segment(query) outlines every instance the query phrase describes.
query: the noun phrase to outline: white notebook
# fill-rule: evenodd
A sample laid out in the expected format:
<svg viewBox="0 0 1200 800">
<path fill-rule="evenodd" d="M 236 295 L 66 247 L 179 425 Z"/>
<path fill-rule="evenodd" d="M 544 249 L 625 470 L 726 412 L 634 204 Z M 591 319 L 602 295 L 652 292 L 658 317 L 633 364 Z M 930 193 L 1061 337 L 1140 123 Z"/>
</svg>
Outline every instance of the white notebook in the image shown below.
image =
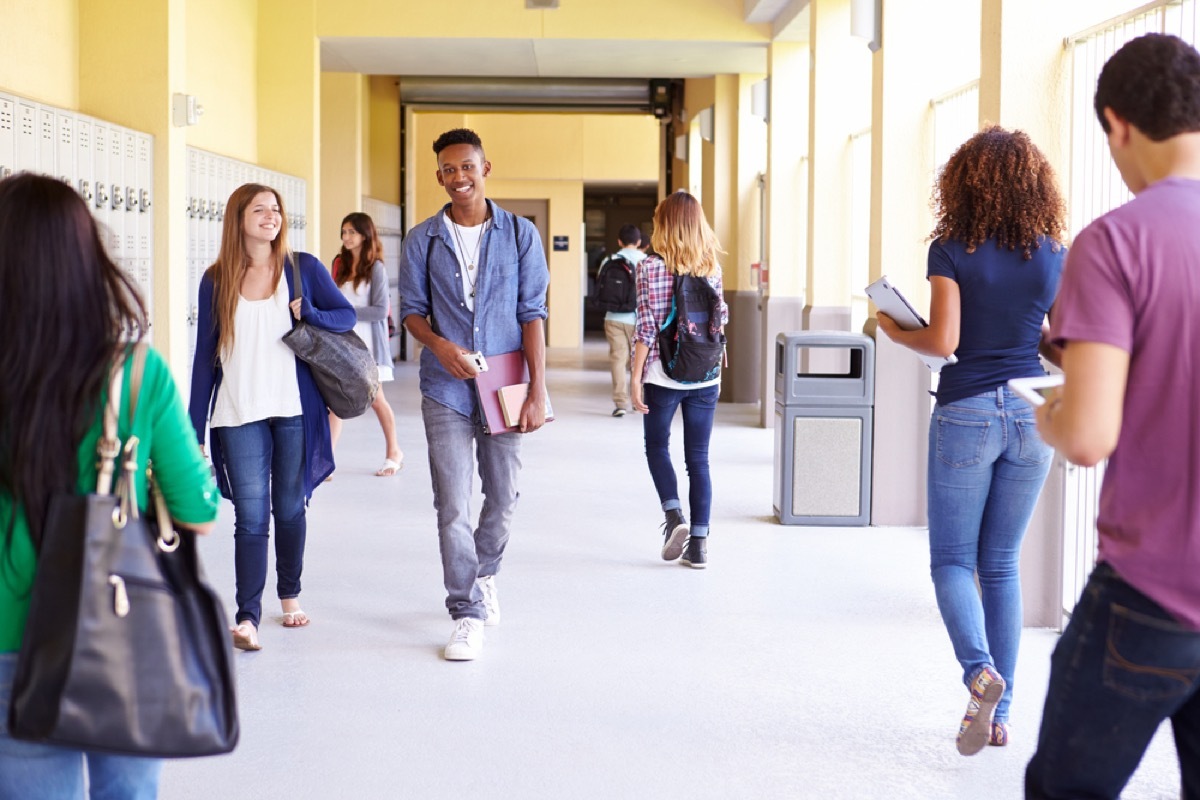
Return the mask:
<svg viewBox="0 0 1200 800">
<path fill-rule="evenodd" d="M 917 330 L 928 326 L 928 324 L 897 289 L 888 281 L 886 276 L 883 277 L 866 287 L 866 293 L 879 309 L 893 319 L 902 330 Z M 934 372 L 940 372 L 943 366 L 957 363 L 957 358 L 952 354 L 946 357 L 929 356 L 913 352 Z"/>
</svg>

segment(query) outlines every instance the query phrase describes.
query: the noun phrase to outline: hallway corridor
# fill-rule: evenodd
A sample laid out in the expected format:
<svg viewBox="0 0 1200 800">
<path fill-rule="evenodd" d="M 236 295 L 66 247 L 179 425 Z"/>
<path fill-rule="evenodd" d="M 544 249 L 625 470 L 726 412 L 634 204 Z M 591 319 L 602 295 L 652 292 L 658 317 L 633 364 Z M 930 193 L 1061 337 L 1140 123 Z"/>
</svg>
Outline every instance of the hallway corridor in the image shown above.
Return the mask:
<svg viewBox="0 0 1200 800">
<path fill-rule="evenodd" d="M 550 352 L 549 388 L 558 419 L 524 442 L 521 502 L 499 584 L 504 624 L 486 630 L 482 657 L 475 662 L 449 663 L 440 658 L 448 634 L 415 364 L 397 364 L 397 382 L 387 385 L 406 459 L 396 478 L 373 477 L 384 457 L 382 435 L 372 414 L 346 423 L 334 479 L 317 490 L 310 507 L 303 604 L 313 621 L 306 629 L 284 630 L 277 600 L 265 601 L 261 653 L 236 653 L 243 739 L 230 756 L 167 763 L 160 792 L 164 800 L 287 800 L 373 798 L 690 798 L 1004 799 L 1021 797 L 1022 772 L 1033 748 L 1055 633 L 1026 630 L 1013 705 L 1012 744 L 965 759 L 955 752 L 954 735 L 967 698 L 935 606 L 923 529 L 784 527 L 771 512 L 772 431 L 754 427 L 757 407 L 720 404 L 712 445 L 715 500 L 708 570 L 691 570 L 659 559 L 661 517 L 642 453 L 640 415 L 612 419 L 603 343 L 589 342 L 582 353 Z M 1167 731 L 1161 731 L 1124 797 L 1148 800 L 1178 797 L 1178 765 Z M 232 507 L 223 502 L 217 530 L 201 544 L 209 576 L 233 611 Z"/>
</svg>

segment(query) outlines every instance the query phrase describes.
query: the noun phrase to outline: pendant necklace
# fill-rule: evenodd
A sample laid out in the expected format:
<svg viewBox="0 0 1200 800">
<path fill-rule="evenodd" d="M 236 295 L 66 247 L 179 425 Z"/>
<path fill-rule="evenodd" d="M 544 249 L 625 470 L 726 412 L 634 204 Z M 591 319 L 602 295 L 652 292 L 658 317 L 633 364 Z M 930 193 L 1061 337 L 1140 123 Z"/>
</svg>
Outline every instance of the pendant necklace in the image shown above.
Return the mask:
<svg viewBox="0 0 1200 800">
<path fill-rule="evenodd" d="M 475 298 L 475 288 L 478 277 L 475 273 L 476 266 L 481 252 L 482 241 L 490 225 L 490 217 L 485 219 L 476 244 L 474 258 L 469 259 L 467 249 L 458 224 L 450 214 L 450 219 L 463 260 L 468 262 L 468 279 L 470 287 L 470 298 Z"/>
</svg>

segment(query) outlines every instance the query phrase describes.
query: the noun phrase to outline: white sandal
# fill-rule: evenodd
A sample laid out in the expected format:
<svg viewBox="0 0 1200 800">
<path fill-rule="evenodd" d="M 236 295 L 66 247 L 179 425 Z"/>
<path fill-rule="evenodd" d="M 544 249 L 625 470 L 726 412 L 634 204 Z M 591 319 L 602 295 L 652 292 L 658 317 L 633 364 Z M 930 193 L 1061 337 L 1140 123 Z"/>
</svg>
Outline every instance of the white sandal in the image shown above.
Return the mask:
<svg viewBox="0 0 1200 800">
<path fill-rule="evenodd" d="M 379 477 L 388 477 L 396 474 L 403 467 L 403 455 L 399 460 L 394 460 L 390 458 L 385 459 L 383 466 L 374 474 Z"/>
</svg>

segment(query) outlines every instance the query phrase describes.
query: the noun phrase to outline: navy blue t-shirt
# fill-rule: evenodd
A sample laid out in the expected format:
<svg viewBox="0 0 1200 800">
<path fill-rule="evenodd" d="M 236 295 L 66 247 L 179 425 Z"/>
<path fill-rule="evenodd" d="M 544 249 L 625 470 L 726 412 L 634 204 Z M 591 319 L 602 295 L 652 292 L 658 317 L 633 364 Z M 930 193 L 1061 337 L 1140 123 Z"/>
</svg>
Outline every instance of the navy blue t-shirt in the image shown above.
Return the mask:
<svg viewBox="0 0 1200 800">
<path fill-rule="evenodd" d="M 1023 259 L 1020 249 L 1012 251 L 999 247 L 993 239 L 981 244 L 969 255 L 964 244 L 956 240 L 934 241 L 929 248 L 927 277 L 940 276 L 955 280 L 959 287 L 961 300 L 961 326 L 959 343 L 955 353 L 959 362 L 941 369 L 936 399 L 941 406 L 992 390 L 1013 378 L 1045 375 L 1038 356 L 1042 322 L 1056 297 L 1066 248 L 1044 237 L 1030 260 Z"/>
</svg>

